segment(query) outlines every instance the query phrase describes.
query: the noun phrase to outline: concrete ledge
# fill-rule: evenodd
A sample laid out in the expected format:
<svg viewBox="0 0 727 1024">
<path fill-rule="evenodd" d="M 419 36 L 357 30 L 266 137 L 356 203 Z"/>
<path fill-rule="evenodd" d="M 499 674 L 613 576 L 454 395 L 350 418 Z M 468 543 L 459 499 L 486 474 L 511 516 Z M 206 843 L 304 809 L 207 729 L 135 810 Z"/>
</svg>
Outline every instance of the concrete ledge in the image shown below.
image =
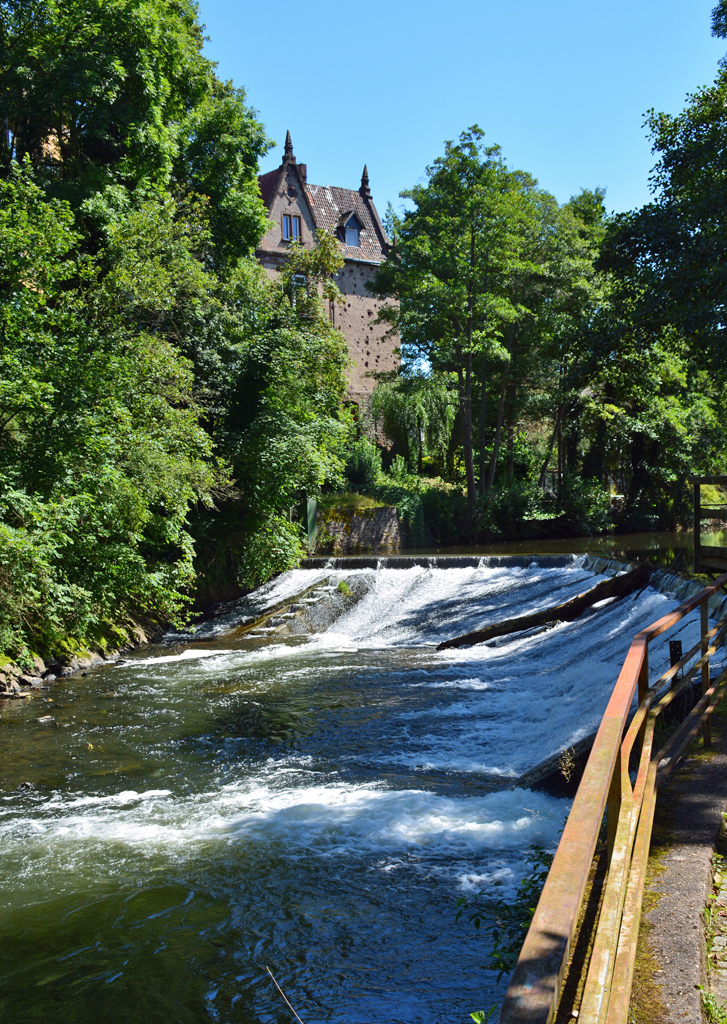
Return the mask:
<svg viewBox="0 0 727 1024">
<path fill-rule="evenodd" d="M 702 1024 L 701 994 L 697 986 L 707 984 L 703 916 L 712 882 L 711 859 L 716 847 L 727 797 L 727 743 L 724 736 L 716 736 L 712 751 L 688 758 L 672 779 L 660 787 L 654 833 L 669 837 L 659 842 L 652 842 L 652 855 L 658 865 L 656 876 L 647 888 L 655 905 L 645 916 L 651 927 L 646 941 L 656 965 L 653 982 L 662 1004 L 661 1014 L 655 1013 L 653 1019 L 669 1024 Z"/>
</svg>

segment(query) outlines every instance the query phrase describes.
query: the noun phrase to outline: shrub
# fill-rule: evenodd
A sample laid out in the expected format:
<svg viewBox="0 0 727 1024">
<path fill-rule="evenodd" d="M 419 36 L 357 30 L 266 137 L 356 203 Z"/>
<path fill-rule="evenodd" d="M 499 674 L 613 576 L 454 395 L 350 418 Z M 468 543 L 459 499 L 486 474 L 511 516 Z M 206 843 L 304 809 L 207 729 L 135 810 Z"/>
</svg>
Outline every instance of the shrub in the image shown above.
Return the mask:
<svg viewBox="0 0 727 1024">
<path fill-rule="evenodd" d="M 375 444 L 367 438 L 363 437 L 354 442 L 351 446 L 346 462 L 345 475 L 350 484 L 356 487 L 374 487 L 382 473 L 381 452 Z"/>
<path fill-rule="evenodd" d="M 306 554 L 299 525 L 291 523 L 282 515 L 270 515 L 249 535 L 240 559 L 238 571 L 238 583 L 246 589 L 253 589 L 273 576 L 296 566 Z"/>
<path fill-rule="evenodd" d="M 525 480 L 516 480 L 491 490 L 478 500 L 473 527 L 474 536 L 497 534 L 511 535 L 517 531 L 517 526 L 527 519 L 536 518 L 541 508 L 542 492 L 535 482 Z"/>
<path fill-rule="evenodd" d="M 597 480 L 585 480 L 578 477 L 567 475 L 564 480 L 558 499 L 557 507 L 560 514 L 562 526 L 569 532 L 588 534 L 603 532 L 612 527 L 609 496 Z"/>
</svg>

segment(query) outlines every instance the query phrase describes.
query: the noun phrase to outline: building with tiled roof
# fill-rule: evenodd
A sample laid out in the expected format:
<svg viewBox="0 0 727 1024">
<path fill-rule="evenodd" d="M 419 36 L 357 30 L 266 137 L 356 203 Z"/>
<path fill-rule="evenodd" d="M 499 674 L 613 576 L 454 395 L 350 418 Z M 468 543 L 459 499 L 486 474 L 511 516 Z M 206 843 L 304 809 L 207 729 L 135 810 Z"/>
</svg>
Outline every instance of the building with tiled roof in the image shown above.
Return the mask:
<svg viewBox="0 0 727 1024">
<path fill-rule="evenodd" d="M 297 162 L 288 131 L 281 167 L 259 177 L 261 194 L 269 212 L 269 226 L 256 252 L 256 256 L 268 273 L 275 274 L 284 262 L 289 245 L 295 240 L 306 246 L 314 245 L 316 231 L 323 229 L 338 237 L 345 264 L 335 279 L 345 301 L 344 305 L 331 306 L 330 314 L 333 323 L 346 337 L 352 364 L 349 370 L 349 399 L 363 409 L 376 382 L 368 373 L 395 369 L 399 365 L 398 339 L 386 337 L 386 327 L 374 323 L 381 304 L 367 291 L 366 286 L 387 254 L 389 242 L 371 196 L 366 166 L 358 191 L 332 186 L 319 186 L 308 183 L 306 165 Z"/>
</svg>

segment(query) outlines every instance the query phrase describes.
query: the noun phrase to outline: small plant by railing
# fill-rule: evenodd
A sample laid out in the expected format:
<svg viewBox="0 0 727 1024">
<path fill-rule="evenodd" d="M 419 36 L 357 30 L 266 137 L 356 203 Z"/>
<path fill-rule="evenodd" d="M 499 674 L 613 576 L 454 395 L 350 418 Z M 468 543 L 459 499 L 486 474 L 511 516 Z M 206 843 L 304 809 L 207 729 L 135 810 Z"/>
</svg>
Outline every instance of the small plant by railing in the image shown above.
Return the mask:
<svg viewBox="0 0 727 1024">
<path fill-rule="evenodd" d="M 727 1024 L 727 1003 L 719 1004 L 714 994 L 705 990 L 703 986 L 699 986 L 701 991 L 702 1005 L 706 1021 L 710 1024 Z"/>
<path fill-rule="evenodd" d="M 554 1017 L 577 930 L 603 817 L 606 810 L 609 866 L 603 898 L 594 931 L 589 962 L 580 968 L 584 980 L 578 1015 L 579 1024 L 627 1024 L 643 894 L 657 790 L 662 781 L 673 770 L 698 732 L 703 731 L 705 746 L 711 743 L 710 716 L 727 688 L 727 667 L 712 681 L 709 663 L 727 636 L 727 615 L 709 629 L 709 601 L 727 582 L 727 572 L 720 579 L 635 636 L 605 712 L 549 874 L 516 965 L 501 1012 L 500 1024 L 549 1024 Z M 701 618 L 701 635 L 697 644 L 650 685 L 648 645 L 698 607 Z M 696 680 L 701 684 L 699 699 L 672 731 L 656 734 L 657 722 L 664 711 L 677 708 Z M 636 761 L 635 782 L 628 773 L 633 754 Z M 630 717 L 631 701 L 638 690 L 638 708 Z"/>
<path fill-rule="evenodd" d="M 501 898 L 476 900 L 472 903 L 464 896 L 457 901 L 458 911 L 455 920 L 459 920 L 465 912 L 469 911 L 469 920 L 478 930 L 486 919 L 491 922 L 490 933 L 493 944 L 488 956 L 488 969 L 499 971 L 497 981 L 514 968 L 553 860 L 553 854 L 533 845 L 528 851 L 525 861 L 526 873 L 519 885 L 514 899 Z"/>
</svg>

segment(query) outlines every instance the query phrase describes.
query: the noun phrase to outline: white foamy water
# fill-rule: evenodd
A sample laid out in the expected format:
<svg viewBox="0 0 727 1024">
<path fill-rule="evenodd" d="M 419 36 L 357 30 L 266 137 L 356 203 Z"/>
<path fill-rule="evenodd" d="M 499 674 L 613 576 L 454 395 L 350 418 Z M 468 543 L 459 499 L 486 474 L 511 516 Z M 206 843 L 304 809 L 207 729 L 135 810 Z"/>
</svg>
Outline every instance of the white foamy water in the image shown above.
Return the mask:
<svg viewBox="0 0 727 1024">
<path fill-rule="evenodd" d="M 595 732 L 634 633 L 675 605 L 674 599 L 649 589 L 619 601 L 601 602 L 573 623 L 563 623 L 543 633 L 503 636 L 491 644 L 436 652 L 437 642 L 506 618 L 546 608 L 594 586 L 600 579 L 577 562 L 565 568 L 472 567 L 457 569 L 422 568 L 365 571 L 369 592 L 327 631 L 294 644 L 271 641 L 258 650 L 196 652 L 206 660 L 193 670 L 204 677 L 216 671 L 264 672 L 255 685 L 259 690 L 300 685 L 300 680 L 334 675 L 360 688 L 387 688 L 389 712 L 369 727 L 370 733 L 357 743 L 355 753 L 340 753 L 341 761 L 363 761 L 398 766 L 417 772 L 447 770 L 512 779 Z M 296 572 L 279 584 L 280 591 L 306 587 L 318 578 L 318 570 Z M 698 637 L 697 615 L 692 615 L 668 636 L 682 638 L 686 650 Z M 651 647 L 652 672 L 669 667 L 667 638 Z M 164 655 L 141 662 L 154 672 L 172 658 Z M 415 691 L 432 691 L 428 700 Z M 191 651 L 175 656 L 180 659 L 195 655 Z"/>
<path fill-rule="evenodd" d="M 203 640 L 223 635 L 233 629 L 251 622 L 288 600 L 297 596 L 307 588 L 323 580 L 331 573 L 327 569 L 315 570 L 290 570 L 258 588 L 245 598 L 235 602 L 233 606 L 217 617 L 201 623 L 189 632 L 167 634 L 167 640 L 192 639 Z"/>
<path fill-rule="evenodd" d="M 423 790 L 391 790 L 382 785 L 320 784 L 317 773 L 307 773 L 303 768 L 273 768 L 257 777 L 184 798 L 168 790 L 124 791 L 106 796 L 54 795 L 49 799 L 6 798 L 0 812 L 0 836 L 6 868 L 12 864 L 18 881 L 26 877 L 32 885 L 42 871 L 45 888 L 59 863 L 89 884 L 103 884 L 131 862 L 172 858 L 177 864 L 196 860 L 203 850 L 206 857 L 229 856 L 231 845 L 243 846 L 242 859 L 266 856 L 274 848 L 277 856 L 290 860 L 326 858 L 332 871 L 348 869 L 353 861 L 377 864 L 377 870 L 394 871 L 404 855 L 416 872 L 436 875 L 472 889 L 473 871 L 511 881 L 520 850 L 533 844 L 552 848 L 563 819 L 563 801 L 523 789 L 455 799 Z"/>
</svg>

